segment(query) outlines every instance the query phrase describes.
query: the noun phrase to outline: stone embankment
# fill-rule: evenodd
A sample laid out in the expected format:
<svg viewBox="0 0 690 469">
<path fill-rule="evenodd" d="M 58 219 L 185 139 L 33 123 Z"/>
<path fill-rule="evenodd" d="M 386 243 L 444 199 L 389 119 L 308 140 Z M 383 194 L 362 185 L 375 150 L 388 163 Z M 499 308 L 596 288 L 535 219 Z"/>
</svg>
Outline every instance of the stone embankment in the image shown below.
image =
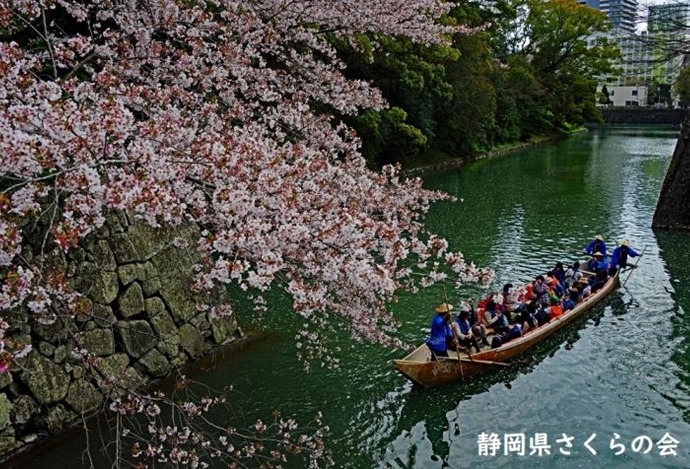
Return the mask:
<svg viewBox="0 0 690 469">
<path fill-rule="evenodd" d="M 190 290 L 194 265 L 202 260 L 194 247 L 199 236 L 198 227 L 191 225 L 167 229 L 153 229 L 144 223 L 135 223 L 124 213 L 109 214 L 105 227 L 65 255 L 57 248 L 42 256 L 38 256 L 43 240 L 40 229 L 35 230 L 36 234 L 25 246 L 23 254 L 29 262 L 45 262 L 44 272 L 65 277 L 76 290 L 85 294 L 84 312 L 72 317 L 64 315 L 51 325 L 41 325 L 23 312 L 3 318 L 10 324 L 7 340 L 32 344 L 32 352 L 12 365 L 11 373 L 0 375 L 0 458 L 49 434 L 58 434 L 87 414 L 96 411 L 129 388 L 142 388 L 167 375 L 175 368 L 204 355 L 214 347 L 237 339 L 240 334 L 234 317 L 214 318 L 196 306 L 202 301 L 218 305 L 230 300 L 222 289 L 200 298 Z M 87 360 L 79 358 L 82 349 L 89 352 Z M 182 248 L 184 240 L 188 241 L 189 248 Z"/>
</svg>

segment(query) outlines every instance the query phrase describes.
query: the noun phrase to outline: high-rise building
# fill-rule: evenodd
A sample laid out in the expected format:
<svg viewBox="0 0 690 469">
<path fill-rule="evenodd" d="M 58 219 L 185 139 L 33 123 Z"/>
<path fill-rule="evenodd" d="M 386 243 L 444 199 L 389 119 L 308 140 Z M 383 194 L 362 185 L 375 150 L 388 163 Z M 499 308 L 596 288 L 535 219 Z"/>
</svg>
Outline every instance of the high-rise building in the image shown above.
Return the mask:
<svg viewBox="0 0 690 469">
<path fill-rule="evenodd" d="M 621 33 L 633 34 L 636 30 L 637 10 L 637 0 L 600 0 L 599 9 L 603 12 L 607 13 L 610 21 L 613 25 L 614 30 Z"/>
<path fill-rule="evenodd" d="M 674 4 L 652 5 L 649 6 L 648 24 L 648 30 L 650 33 L 665 32 L 685 32 L 690 24 L 690 5 L 687 3 L 672 3 Z"/>
</svg>

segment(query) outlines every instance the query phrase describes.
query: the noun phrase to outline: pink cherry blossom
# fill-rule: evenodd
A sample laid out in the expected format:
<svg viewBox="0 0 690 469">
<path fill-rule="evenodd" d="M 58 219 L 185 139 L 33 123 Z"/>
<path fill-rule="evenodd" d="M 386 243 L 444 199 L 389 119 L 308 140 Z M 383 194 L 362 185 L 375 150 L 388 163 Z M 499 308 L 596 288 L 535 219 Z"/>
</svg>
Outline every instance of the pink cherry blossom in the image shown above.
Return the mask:
<svg viewBox="0 0 690 469">
<path fill-rule="evenodd" d="M 42 212 L 51 225 L 44 244 L 68 251 L 104 223 L 107 210 L 121 210 L 156 227 L 193 222 L 205 227 L 197 246 L 206 261 L 199 265 L 195 288 L 203 291 L 217 284 L 236 284 L 256 298 L 270 288 L 282 288 L 292 296 L 294 310 L 310 323 L 302 335 L 304 357 L 320 356 L 324 350 L 318 334 L 334 313 L 350 325 L 354 337 L 396 346 L 400 344 L 391 334 L 395 323 L 390 306 L 401 290 L 413 291 L 452 278 L 464 282 L 488 279 L 489 273 L 476 267 L 425 228 L 424 217 L 432 202 L 449 199 L 446 195 L 423 189 L 421 180 L 401 178 L 399 168 L 387 167 L 379 174 L 368 169 L 359 152 L 360 140 L 336 116 L 386 107 L 380 93 L 367 82 L 349 79 L 325 31 L 346 39 L 358 34 L 405 36 L 420 43 L 442 43 L 448 33 L 468 31 L 461 26 L 445 26 L 436 21 L 453 3 L 434 0 L 252 1 L 211 0 L 207 2 L 147 1 L 6 0 L 0 3 L 0 173 L 0 309 L 7 311 L 23 306 L 45 323 L 54 319 L 53 300 L 71 307 L 77 304 L 78 292 L 71 292 L 64 281 L 30 265 L 19 255 L 28 226 L 21 221 Z M 230 308 L 212 304 L 214 317 L 230 314 Z M 11 40 L 14 36 L 32 39 L 23 45 Z M 316 112 L 314 102 L 335 114 Z"/>
</svg>

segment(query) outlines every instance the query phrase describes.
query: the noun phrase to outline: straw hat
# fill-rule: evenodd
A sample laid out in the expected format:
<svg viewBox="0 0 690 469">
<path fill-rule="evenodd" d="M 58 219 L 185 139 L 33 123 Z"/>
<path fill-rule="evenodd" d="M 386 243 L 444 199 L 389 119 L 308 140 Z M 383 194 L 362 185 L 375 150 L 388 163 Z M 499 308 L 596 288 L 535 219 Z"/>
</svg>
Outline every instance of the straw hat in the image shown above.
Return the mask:
<svg viewBox="0 0 690 469">
<path fill-rule="evenodd" d="M 629 240 L 627 239 L 623 239 L 619 241 L 619 244 L 622 246 L 629 246 Z"/>
<path fill-rule="evenodd" d="M 464 300 L 461 304 L 460 309 L 461 312 L 468 312 L 468 314 L 471 310 L 471 306 L 465 301 Z"/>
<path fill-rule="evenodd" d="M 599 240 L 600 241 L 604 241 L 604 239 L 602 235 L 601 234 L 597 234 L 596 236 L 595 234 L 595 239 Z"/>
<path fill-rule="evenodd" d="M 452 304 L 444 303 L 441 304 L 435 308 L 435 312 L 440 313 L 451 313 L 449 312 L 453 310 L 453 308 Z"/>
<path fill-rule="evenodd" d="M 593 254 L 594 257 L 603 257 L 603 254 L 600 252 L 598 251 Z"/>
</svg>

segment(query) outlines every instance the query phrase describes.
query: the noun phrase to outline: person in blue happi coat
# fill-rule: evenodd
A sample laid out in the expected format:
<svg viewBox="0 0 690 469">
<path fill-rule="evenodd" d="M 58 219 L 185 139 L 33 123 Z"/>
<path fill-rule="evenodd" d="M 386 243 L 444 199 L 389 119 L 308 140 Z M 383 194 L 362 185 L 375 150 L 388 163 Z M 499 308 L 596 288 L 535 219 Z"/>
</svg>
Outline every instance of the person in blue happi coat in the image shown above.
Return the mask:
<svg viewBox="0 0 690 469">
<path fill-rule="evenodd" d="M 617 270 L 634 266 L 627 263 L 628 257 L 636 257 L 640 255 L 637 251 L 632 248 L 628 239 L 624 239 L 619 242 L 619 246 L 614 249 L 612 254 L 610 268 L 610 275 L 614 275 Z"/>
<path fill-rule="evenodd" d="M 595 253 L 601 253 L 605 261 L 607 258 L 607 247 L 604 239 L 602 235 L 598 234 L 588 245 L 583 252 L 592 256 L 587 265 L 590 271 L 596 271 L 599 260 L 595 258 Z"/>
<path fill-rule="evenodd" d="M 590 242 L 583 252 L 592 256 L 597 252 L 601 252 L 605 259 L 607 256 L 607 248 L 603 235 L 597 234 Z"/>
<path fill-rule="evenodd" d="M 451 318 L 452 305 L 447 303 L 443 303 L 435 308 L 436 314 L 432 320 L 430 334 L 426 341 L 426 344 L 432 352 L 432 360 L 436 357 L 448 357 L 448 347 L 453 345 L 455 341 L 450 324 Z"/>
</svg>

